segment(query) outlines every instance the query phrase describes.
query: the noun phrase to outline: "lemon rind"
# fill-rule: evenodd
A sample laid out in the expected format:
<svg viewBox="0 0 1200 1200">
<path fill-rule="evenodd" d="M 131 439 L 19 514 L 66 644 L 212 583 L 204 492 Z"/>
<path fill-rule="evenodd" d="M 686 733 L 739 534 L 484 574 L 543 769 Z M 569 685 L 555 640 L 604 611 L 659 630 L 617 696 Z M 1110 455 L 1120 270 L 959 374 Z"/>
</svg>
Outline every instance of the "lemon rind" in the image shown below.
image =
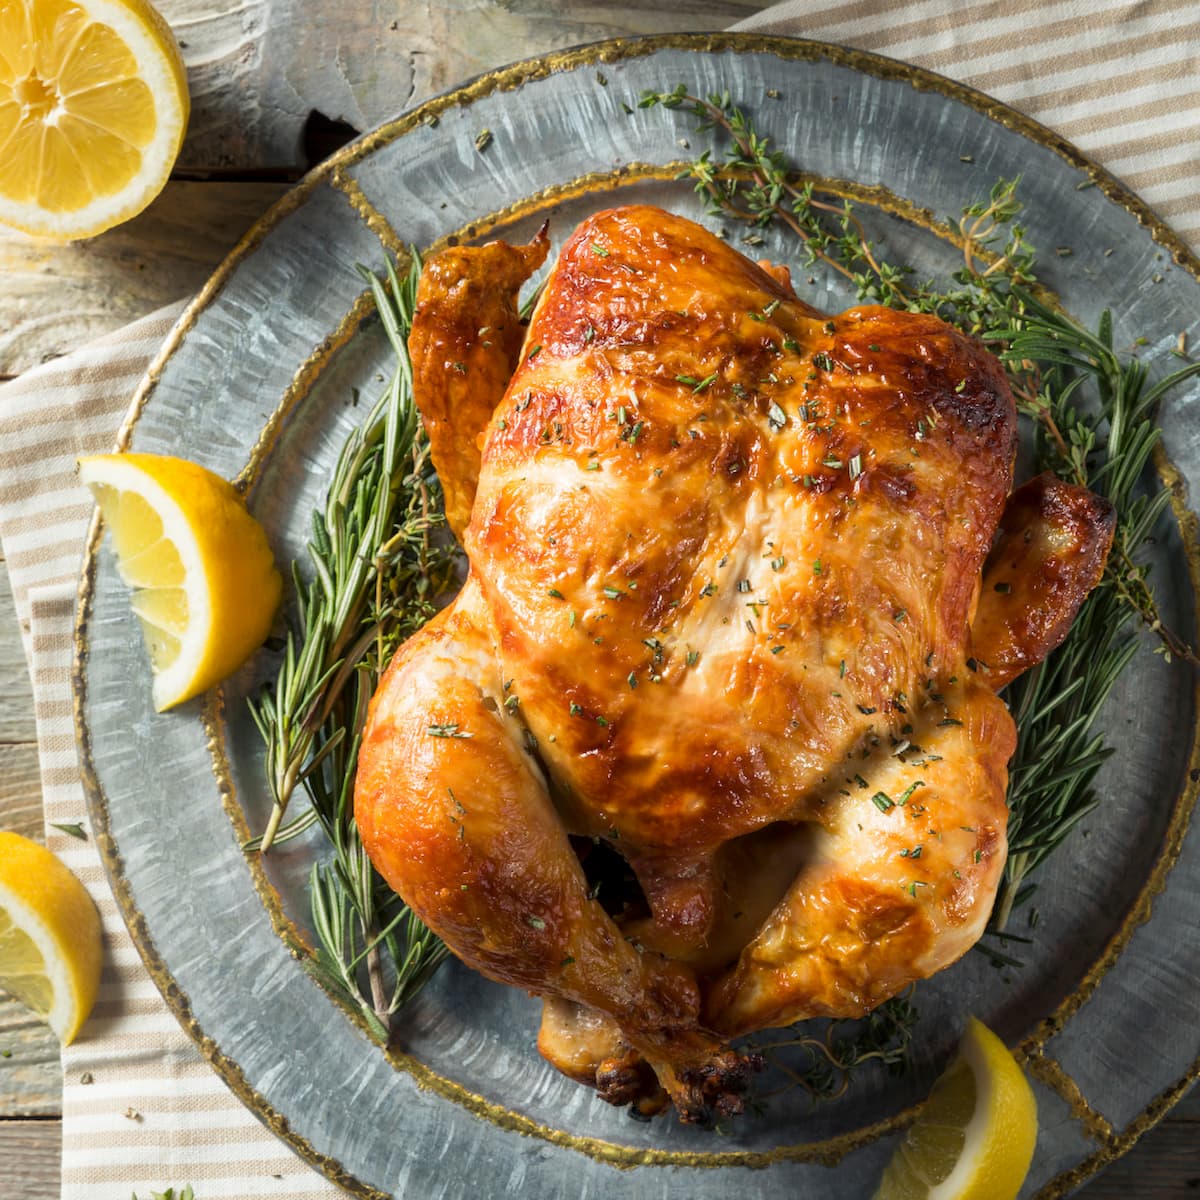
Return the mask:
<svg viewBox="0 0 1200 1200">
<path fill-rule="evenodd" d="M 79 479 L 84 484 L 99 483 L 122 492 L 131 492 L 140 496 L 155 510 L 163 524 L 163 535 L 174 544 L 184 570 L 183 587 L 188 595 L 189 611 L 187 627 L 180 639 L 179 652 L 172 666 L 152 672 L 152 697 L 156 710 L 162 711 L 204 688 L 195 686 L 202 672 L 205 657 L 203 651 L 209 639 L 213 618 L 210 579 L 192 529 L 192 523 L 179 503 L 153 476 L 134 463 L 121 461 L 120 456 L 95 456 L 79 459 Z M 103 463 L 103 470 L 95 470 L 93 463 Z"/>
<path fill-rule="evenodd" d="M 111 0 L 86 0 L 86 10 L 91 20 L 110 26 L 129 48 L 138 65 L 138 76 L 148 85 L 155 100 L 156 127 L 154 137 L 140 151 L 144 163 L 160 164 L 160 170 L 138 172 L 126 187 L 109 196 L 95 198 L 75 212 L 49 213 L 34 202 L 18 202 L 0 194 L 0 221 L 26 233 L 57 239 L 72 239 L 95 235 L 138 214 L 160 193 L 167 181 L 185 135 L 190 106 L 183 63 L 169 26 L 149 5 Z"/>
<path fill-rule="evenodd" d="M 83 1010 L 78 985 L 67 965 L 69 955 L 65 954 L 62 944 L 40 914 L 7 885 L 0 883 L 0 906 L 7 910 L 17 928 L 28 936 L 41 956 L 46 976 L 53 990 L 54 1002 L 50 1012 L 36 1014 L 46 1021 L 62 1044 L 68 1044 L 78 1032 L 87 1014 Z"/>
</svg>

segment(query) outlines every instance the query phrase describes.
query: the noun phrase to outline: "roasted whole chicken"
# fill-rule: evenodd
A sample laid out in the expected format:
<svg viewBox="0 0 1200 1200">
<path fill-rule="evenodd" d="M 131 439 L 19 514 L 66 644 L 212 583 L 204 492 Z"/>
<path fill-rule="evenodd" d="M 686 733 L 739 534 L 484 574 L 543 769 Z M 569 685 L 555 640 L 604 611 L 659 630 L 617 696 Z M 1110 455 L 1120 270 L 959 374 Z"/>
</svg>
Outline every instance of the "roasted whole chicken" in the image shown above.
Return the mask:
<svg viewBox="0 0 1200 1200">
<path fill-rule="evenodd" d="M 1006 766 L 1015 746 L 1014 722 L 996 691 L 1056 646 L 1103 569 L 1114 518 L 1103 499 L 1047 476 L 1013 490 L 1015 404 L 999 364 L 980 346 L 933 317 L 860 306 L 831 318 L 797 299 L 785 268 L 753 263 L 698 225 L 651 207 L 622 207 L 589 218 L 564 245 L 526 329 L 518 318 L 517 291 L 546 258 L 548 240 L 445 250 L 426 264 L 411 336 L 415 394 L 470 575 L 457 599 L 398 651 L 374 697 L 359 758 L 355 810 L 365 848 L 384 877 L 467 965 L 544 997 L 540 1052 L 564 1073 L 644 1115 L 673 1103 L 686 1122 L 738 1111 L 756 1059 L 729 1047 L 739 1035 L 816 1016 L 856 1017 L 958 959 L 978 938 L 990 914 L 1006 852 Z"/>
</svg>

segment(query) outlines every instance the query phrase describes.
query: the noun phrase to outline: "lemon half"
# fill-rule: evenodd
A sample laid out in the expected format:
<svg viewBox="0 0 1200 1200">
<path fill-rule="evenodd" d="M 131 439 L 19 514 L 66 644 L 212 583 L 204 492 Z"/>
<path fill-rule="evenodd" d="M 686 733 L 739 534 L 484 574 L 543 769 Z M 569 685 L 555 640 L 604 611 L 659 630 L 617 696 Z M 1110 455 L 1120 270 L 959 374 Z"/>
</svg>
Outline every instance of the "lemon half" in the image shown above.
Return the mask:
<svg viewBox="0 0 1200 1200">
<path fill-rule="evenodd" d="M 977 1019 L 971 1017 L 957 1056 L 934 1086 L 930 1096 L 887 1167 L 874 1200 L 1015 1200 L 1030 1166 L 1037 1137 L 1036 1101 L 1025 1075 L 1004 1043 Z"/>
<path fill-rule="evenodd" d="M 35 842 L 11 832 L 0 832 L 0 987 L 17 998 L 47 1022 L 63 1044 L 72 1042 L 93 1006 L 99 984 L 102 956 L 101 926 L 96 908 L 82 884 L 53 854 Z"/>
<path fill-rule="evenodd" d="M 230 483 L 195 463 L 175 457 L 130 453 L 79 458 L 80 480 L 91 489 L 112 536 L 118 571 L 132 591 L 131 604 L 143 628 L 154 674 L 152 696 L 159 712 L 201 693 L 235 671 L 267 637 L 283 585 L 262 527 L 247 511 L 241 497 Z"/>
<path fill-rule="evenodd" d="M 140 212 L 164 187 L 183 139 L 190 107 L 185 70 L 178 46 L 163 18 L 144 0 L 0 0 L 0 221 L 30 233 L 64 239 L 92 236 Z"/>
</svg>

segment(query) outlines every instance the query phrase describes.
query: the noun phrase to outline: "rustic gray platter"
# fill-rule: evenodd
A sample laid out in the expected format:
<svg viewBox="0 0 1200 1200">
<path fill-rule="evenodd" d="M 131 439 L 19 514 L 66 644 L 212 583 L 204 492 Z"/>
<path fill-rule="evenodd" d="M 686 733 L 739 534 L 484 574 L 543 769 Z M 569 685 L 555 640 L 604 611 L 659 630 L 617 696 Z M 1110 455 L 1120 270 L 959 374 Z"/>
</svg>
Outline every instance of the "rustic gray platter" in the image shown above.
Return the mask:
<svg viewBox="0 0 1200 1200">
<path fill-rule="evenodd" d="M 919 988 L 914 1070 L 901 1079 L 866 1070 L 841 1100 L 815 1108 L 796 1090 L 715 1135 L 664 1120 L 639 1125 L 549 1069 L 534 1050 L 537 1003 L 450 963 L 406 1013 L 402 1050 L 387 1057 L 303 969 L 308 922 L 304 880 L 320 844 L 293 841 L 262 865 L 241 840 L 265 824 L 269 803 L 246 699 L 275 666 L 266 650 L 218 692 L 164 716 L 151 711 L 145 650 L 98 522 L 86 553 L 77 632 L 76 713 L 92 819 L 117 897 L 147 965 L 179 1019 L 240 1097 L 277 1133 L 344 1187 L 360 1195 L 587 1197 L 723 1196 L 741 1187 L 763 1196 L 867 1197 L 900 1129 L 952 1052 L 967 1013 L 976 1013 L 1019 1050 L 1033 1079 L 1040 1110 L 1039 1146 L 1023 1196 L 1062 1196 L 1133 1143 L 1200 1074 L 1200 832 L 1189 825 L 1198 769 L 1195 681 L 1189 667 L 1164 663 L 1149 638 L 1103 714 L 1115 755 L 1098 781 L 1104 802 L 1039 875 L 1039 925 L 1018 969 L 999 971 L 977 952 Z M 947 226 L 998 178 L 1021 174 L 1031 241 L 1042 250 L 1043 276 L 1073 314 L 1090 323 L 1111 303 L 1118 339 L 1162 373 L 1181 332 L 1200 346 L 1198 263 L 1135 197 L 1049 132 L 984 96 L 898 62 L 813 42 L 724 34 L 610 42 L 550 56 L 490 74 L 365 135 L 310 175 L 257 225 L 183 315 L 143 382 L 121 436 L 122 447 L 187 456 L 243 484 L 281 562 L 298 558 L 338 448 L 387 368 L 387 353 L 353 264 L 454 238 L 525 237 L 548 216 L 558 243 L 584 214 L 625 200 L 648 200 L 701 219 L 703 214 L 675 165 L 700 145 L 687 114 L 635 109 L 641 91 L 684 83 L 698 95 L 728 88 L 776 143 L 833 193 L 852 196 L 886 255 L 932 275 L 952 270 L 957 252 Z M 1166 620 L 1189 639 L 1195 631 L 1196 534 L 1185 496 L 1200 472 L 1200 387 L 1175 393 L 1162 417 L 1167 455 L 1159 470 L 1176 494 L 1151 551 Z M 803 297 L 834 311 L 854 300 L 834 276 L 801 268 L 794 273 Z M 772 235 L 751 253 L 797 263 L 797 246 Z"/>
</svg>

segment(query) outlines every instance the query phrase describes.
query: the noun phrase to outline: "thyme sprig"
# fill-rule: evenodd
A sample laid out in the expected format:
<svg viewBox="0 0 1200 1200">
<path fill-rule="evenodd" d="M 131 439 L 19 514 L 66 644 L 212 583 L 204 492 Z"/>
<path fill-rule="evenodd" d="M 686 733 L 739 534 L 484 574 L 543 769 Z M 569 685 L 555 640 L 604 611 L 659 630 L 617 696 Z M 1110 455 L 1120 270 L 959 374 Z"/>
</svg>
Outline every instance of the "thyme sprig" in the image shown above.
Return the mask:
<svg viewBox="0 0 1200 1200">
<path fill-rule="evenodd" d="M 425 983 L 447 952 L 373 870 L 352 819 L 355 767 L 368 701 L 393 650 L 435 613 L 437 597 L 451 585 L 456 555 L 450 539 L 438 537 L 444 518 L 439 487 L 413 400 L 411 367 L 407 346 L 421 262 L 415 257 L 404 281 L 387 263 L 387 286 L 362 268 L 396 361 L 390 382 L 362 425 L 351 433 L 339 457 L 323 508 L 314 513 L 307 579 L 292 565 L 298 628 L 289 632 L 278 677 L 250 707 L 266 748 L 266 769 L 275 802 L 266 832 L 249 847 L 264 851 L 319 822 L 331 849 L 329 860 L 314 864 L 310 878 L 311 911 L 320 947 L 308 966 L 333 991 L 361 1012 L 375 1036 L 386 1042 L 392 1016 Z M 307 810 L 286 825 L 281 821 L 297 786 L 311 801 Z"/>
<path fill-rule="evenodd" d="M 808 1093 L 814 1103 L 837 1100 L 848 1090 L 856 1071 L 875 1061 L 891 1075 L 902 1075 L 910 1066 L 910 1046 L 919 1014 L 912 1001 L 912 988 L 880 1005 L 860 1020 L 840 1019 L 830 1021 L 818 1035 L 810 1032 L 811 1022 L 802 1022 L 782 1032 L 786 1035 L 767 1042 L 752 1040 L 749 1047 L 763 1054 L 770 1066 L 785 1077 L 786 1082 L 756 1095 L 755 1099 L 761 1102 L 798 1088 Z"/>
<path fill-rule="evenodd" d="M 848 200 L 838 204 L 819 198 L 781 150 L 773 148 L 727 91 L 698 98 L 682 84 L 669 91 L 643 93 L 639 106 L 686 110 L 697 120 L 698 130 L 724 136 L 726 146 L 706 149 L 684 169 L 711 214 L 732 217 L 752 227 L 744 241 L 761 244 L 763 227 L 778 223 L 798 236 L 809 266 L 819 260 L 851 282 L 858 299 L 936 315 L 991 343 L 1007 369 L 1020 412 L 1033 422 L 1036 465 L 1108 497 L 1117 511 L 1116 532 L 1102 584 L 1086 603 L 1063 646 L 1011 686 L 1007 696 L 1019 728 L 1018 748 L 1010 765 L 1010 851 L 992 927 L 1003 932 L 1014 905 L 1033 891 L 1028 877 L 1099 802 L 1091 784 L 1110 750 L 1092 728 L 1107 696 L 1137 649 L 1133 617 L 1158 638 L 1165 657 L 1199 663 L 1195 652 L 1163 622 L 1140 553 L 1170 495 L 1145 489 L 1148 459 L 1161 438 L 1153 417 L 1164 394 L 1200 370 L 1194 363 L 1151 385 L 1146 365 L 1113 349 L 1111 314 L 1105 313 L 1094 333 L 1056 311 L 1037 296 L 1036 262 L 1019 217 L 1018 180 L 998 180 L 987 199 L 964 209 L 957 228 L 964 262 L 948 281 L 917 282 L 910 268 L 881 259 Z"/>
</svg>

